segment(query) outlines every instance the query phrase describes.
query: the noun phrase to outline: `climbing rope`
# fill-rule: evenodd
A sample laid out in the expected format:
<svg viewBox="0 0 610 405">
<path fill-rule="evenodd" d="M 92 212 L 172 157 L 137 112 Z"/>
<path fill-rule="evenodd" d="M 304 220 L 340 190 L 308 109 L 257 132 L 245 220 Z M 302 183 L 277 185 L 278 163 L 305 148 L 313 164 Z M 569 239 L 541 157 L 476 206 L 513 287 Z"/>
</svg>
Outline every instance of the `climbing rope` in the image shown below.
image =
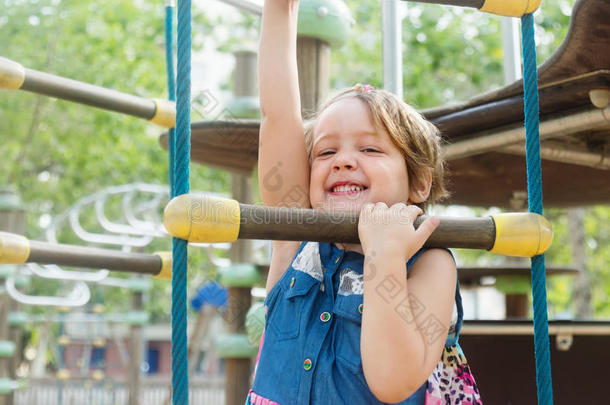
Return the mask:
<svg viewBox="0 0 610 405">
<path fill-rule="evenodd" d="M 166 65 L 168 92 L 168 97 L 170 101 L 176 101 L 175 77 L 174 68 L 174 59 L 173 54 L 174 50 L 173 37 L 173 16 L 174 4 L 173 0 L 168 0 L 166 4 L 165 27 L 165 43 Z M 170 197 L 173 198 L 175 195 L 174 163 L 175 159 L 175 128 L 171 128 L 168 133 L 169 168 Z"/>
<path fill-rule="evenodd" d="M 542 215 L 543 208 L 542 199 L 542 185 L 539 130 L 539 111 L 538 84 L 533 14 L 526 14 L 521 18 L 522 28 L 522 45 L 524 72 L 524 105 L 526 141 L 527 181 L 529 211 Z M 534 328 L 535 354 L 537 389 L 538 403 L 542 405 L 549 405 L 553 403 L 548 324 L 546 286 L 545 255 L 539 255 L 532 258 L 531 274 L 534 314 L 533 318 Z"/>
<path fill-rule="evenodd" d="M 181 0 L 178 9 L 178 78 L 176 128 L 175 135 L 170 131 L 168 146 L 170 153 L 170 182 L 173 196 L 189 193 L 190 126 L 191 0 Z M 539 114 L 536 58 L 533 14 L 527 14 L 522 17 L 522 30 L 524 73 L 524 98 L 528 195 L 529 211 L 542 215 L 542 190 L 539 127 Z M 187 242 L 173 237 L 172 302 L 172 399 L 174 405 L 188 404 L 188 375 L 186 321 L 186 298 Z M 549 405 L 553 403 L 548 328 L 545 263 L 544 255 L 532 257 L 532 267 L 531 271 L 534 308 L 534 333 L 538 404 Z M 166 7 L 166 48 L 169 96 L 171 100 L 174 92 L 172 45 L 172 5 Z"/>
<path fill-rule="evenodd" d="M 170 181 L 172 197 L 189 193 L 190 130 L 191 64 L 191 0 L 181 0 L 178 6 L 178 33 L 177 37 L 178 51 L 177 64 L 178 68 L 177 83 L 176 130 L 170 130 L 168 141 L 168 147 L 170 154 Z M 188 370 L 187 347 L 187 314 L 186 295 L 187 261 L 187 241 L 172 237 L 172 252 L 173 256 L 172 281 L 172 401 L 174 405 L 188 405 Z M 173 17 L 172 4 L 166 6 L 166 51 L 169 98 L 174 98 L 172 21 Z"/>
</svg>

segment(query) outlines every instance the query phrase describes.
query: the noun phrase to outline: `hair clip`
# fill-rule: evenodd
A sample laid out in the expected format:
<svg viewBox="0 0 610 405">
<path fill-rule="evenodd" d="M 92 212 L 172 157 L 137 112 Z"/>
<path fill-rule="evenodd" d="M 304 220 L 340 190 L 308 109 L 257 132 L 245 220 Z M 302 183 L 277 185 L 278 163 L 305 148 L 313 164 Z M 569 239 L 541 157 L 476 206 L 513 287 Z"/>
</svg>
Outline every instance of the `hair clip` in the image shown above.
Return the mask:
<svg viewBox="0 0 610 405">
<path fill-rule="evenodd" d="M 365 84 L 357 83 L 353 88 L 353 90 L 360 92 L 365 93 L 375 90 L 375 87 L 369 84 Z"/>
</svg>

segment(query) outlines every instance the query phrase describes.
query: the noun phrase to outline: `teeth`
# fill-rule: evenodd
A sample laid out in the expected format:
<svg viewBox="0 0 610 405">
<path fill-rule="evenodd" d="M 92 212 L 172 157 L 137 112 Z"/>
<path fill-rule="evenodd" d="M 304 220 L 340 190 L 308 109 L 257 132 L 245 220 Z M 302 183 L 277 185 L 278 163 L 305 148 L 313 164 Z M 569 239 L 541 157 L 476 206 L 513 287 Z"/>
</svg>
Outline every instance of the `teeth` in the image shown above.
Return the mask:
<svg viewBox="0 0 610 405">
<path fill-rule="evenodd" d="M 332 191 L 334 192 L 338 192 L 357 191 L 362 191 L 362 187 L 354 185 L 342 185 L 340 186 L 334 187 Z"/>
</svg>

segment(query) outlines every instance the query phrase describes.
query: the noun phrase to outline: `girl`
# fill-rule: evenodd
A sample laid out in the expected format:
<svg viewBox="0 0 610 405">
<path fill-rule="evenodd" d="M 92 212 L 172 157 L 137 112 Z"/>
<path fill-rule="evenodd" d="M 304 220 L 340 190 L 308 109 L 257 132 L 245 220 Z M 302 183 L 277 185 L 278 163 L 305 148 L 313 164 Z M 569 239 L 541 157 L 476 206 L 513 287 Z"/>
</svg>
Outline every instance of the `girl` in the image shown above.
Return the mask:
<svg viewBox="0 0 610 405">
<path fill-rule="evenodd" d="M 361 85 L 344 91 L 326 103 L 312 121 L 304 125 L 301 116 L 296 60 L 296 36 L 298 0 L 265 0 L 259 59 L 259 78 L 262 115 L 259 154 L 259 177 L 264 205 L 359 211 L 359 245 L 274 241 L 267 284 L 266 325 L 253 386 L 246 404 L 376 404 L 389 403 L 412 404 L 480 404 L 477 389 L 457 343 L 462 311 L 454 260 L 446 249 L 422 249 L 423 244 L 438 224 L 438 219 L 430 217 L 415 231 L 413 223 L 426 204 L 445 197 L 438 131 L 414 110 L 388 92 Z M 279 173 L 272 185 L 265 182 L 266 174 Z"/>
</svg>

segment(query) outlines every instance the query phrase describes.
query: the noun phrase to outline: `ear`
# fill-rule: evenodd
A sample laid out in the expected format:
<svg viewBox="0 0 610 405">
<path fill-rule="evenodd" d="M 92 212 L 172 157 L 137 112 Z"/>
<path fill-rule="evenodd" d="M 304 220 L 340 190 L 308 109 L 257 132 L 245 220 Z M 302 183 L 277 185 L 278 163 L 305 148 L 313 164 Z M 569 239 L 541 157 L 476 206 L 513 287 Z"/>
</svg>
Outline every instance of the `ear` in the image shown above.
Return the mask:
<svg viewBox="0 0 610 405">
<path fill-rule="evenodd" d="M 414 204 L 421 203 L 427 200 L 429 196 L 431 188 L 432 182 L 432 177 L 430 169 L 426 169 L 417 178 L 412 179 L 409 185 L 409 201 Z"/>
</svg>

